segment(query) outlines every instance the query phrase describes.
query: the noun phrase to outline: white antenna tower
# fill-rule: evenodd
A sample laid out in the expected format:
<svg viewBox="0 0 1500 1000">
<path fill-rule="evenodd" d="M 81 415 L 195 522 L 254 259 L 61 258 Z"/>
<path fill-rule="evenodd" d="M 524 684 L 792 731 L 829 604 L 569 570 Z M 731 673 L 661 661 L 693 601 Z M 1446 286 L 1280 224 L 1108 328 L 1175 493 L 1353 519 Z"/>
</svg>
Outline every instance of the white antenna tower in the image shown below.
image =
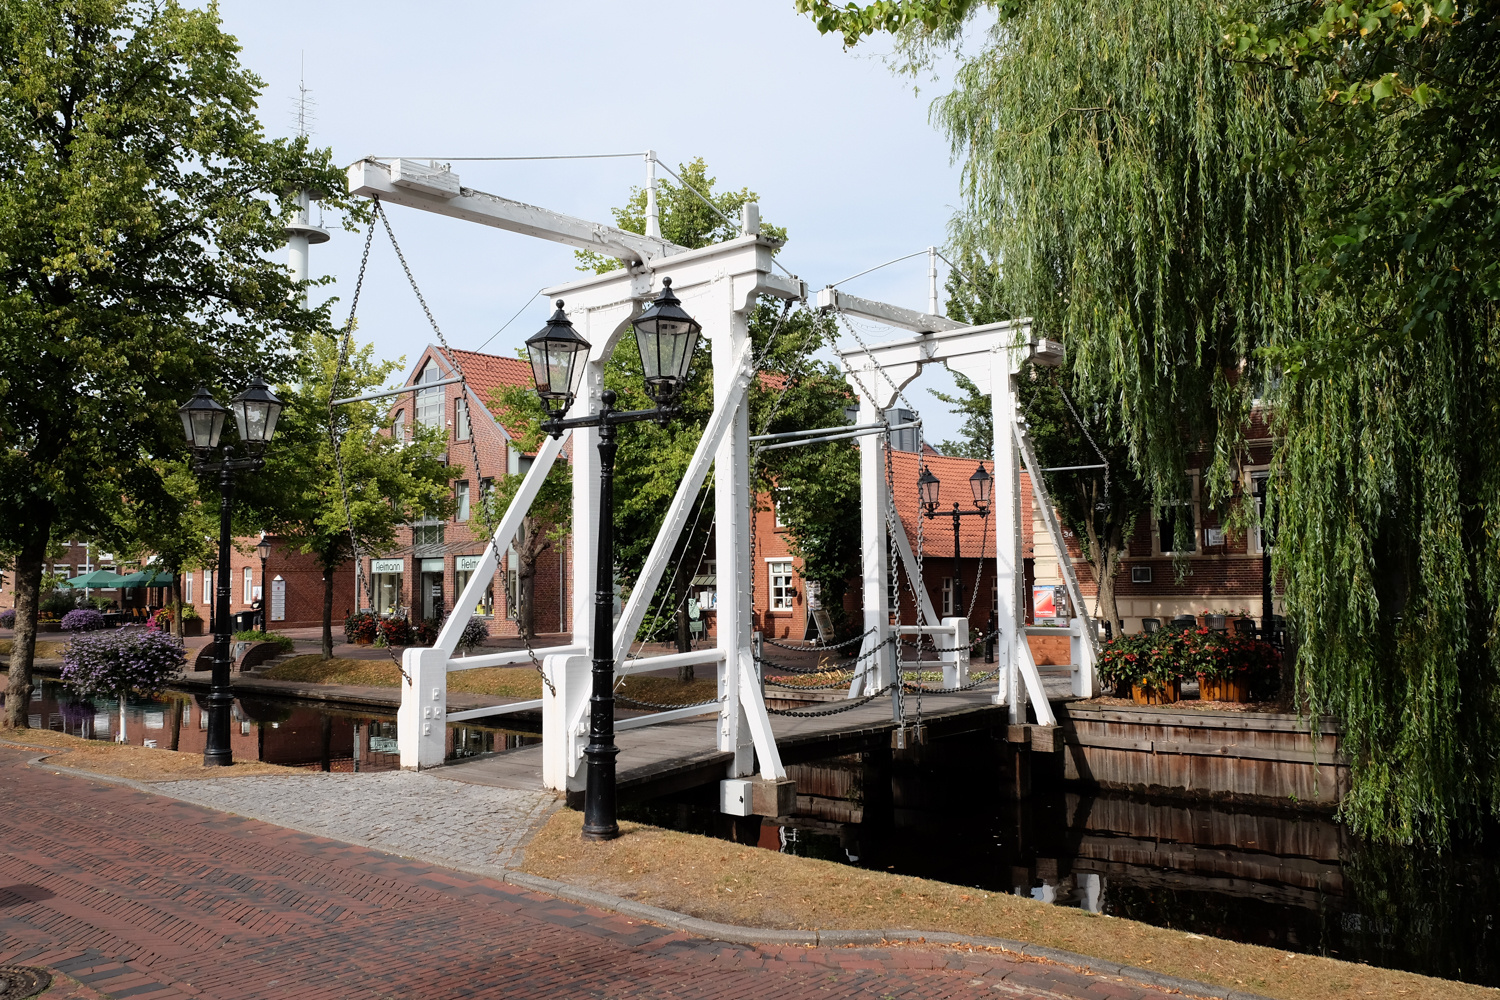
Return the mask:
<svg viewBox="0 0 1500 1000">
<path fill-rule="evenodd" d="M 316 123 L 316 101 L 310 97 L 310 92 L 305 83 L 305 53 L 304 51 L 299 76 L 299 95 L 293 99 L 295 111 L 294 117 L 297 137 L 305 138 L 310 136 L 313 127 Z"/>
</svg>

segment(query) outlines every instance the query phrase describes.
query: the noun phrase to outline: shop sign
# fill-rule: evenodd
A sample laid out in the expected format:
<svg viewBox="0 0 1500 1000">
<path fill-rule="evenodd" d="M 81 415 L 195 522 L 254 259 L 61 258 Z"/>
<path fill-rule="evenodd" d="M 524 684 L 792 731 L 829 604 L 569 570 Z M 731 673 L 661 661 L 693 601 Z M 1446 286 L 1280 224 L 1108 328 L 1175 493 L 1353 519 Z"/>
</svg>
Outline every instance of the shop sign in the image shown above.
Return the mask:
<svg viewBox="0 0 1500 1000">
<path fill-rule="evenodd" d="M 404 559 L 373 559 L 371 565 L 371 574 L 400 574 L 404 572 Z"/>
<path fill-rule="evenodd" d="M 455 557 L 455 570 L 459 572 L 472 572 L 476 571 L 483 556 L 477 555 L 470 555 L 468 556 L 459 556 Z"/>
</svg>

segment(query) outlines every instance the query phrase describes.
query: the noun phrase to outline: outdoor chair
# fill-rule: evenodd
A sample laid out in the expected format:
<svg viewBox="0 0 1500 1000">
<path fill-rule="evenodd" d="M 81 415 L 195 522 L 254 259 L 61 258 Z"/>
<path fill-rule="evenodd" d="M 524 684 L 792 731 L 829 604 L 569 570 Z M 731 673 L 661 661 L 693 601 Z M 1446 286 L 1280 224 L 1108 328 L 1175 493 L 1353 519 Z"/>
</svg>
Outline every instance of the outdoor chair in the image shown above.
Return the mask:
<svg viewBox="0 0 1500 1000">
<path fill-rule="evenodd" d="M 1161 628 L 1161 621 L 1156 618 L 1142 618 L 1143 633 L 1150 635 Z"/>
</svg>

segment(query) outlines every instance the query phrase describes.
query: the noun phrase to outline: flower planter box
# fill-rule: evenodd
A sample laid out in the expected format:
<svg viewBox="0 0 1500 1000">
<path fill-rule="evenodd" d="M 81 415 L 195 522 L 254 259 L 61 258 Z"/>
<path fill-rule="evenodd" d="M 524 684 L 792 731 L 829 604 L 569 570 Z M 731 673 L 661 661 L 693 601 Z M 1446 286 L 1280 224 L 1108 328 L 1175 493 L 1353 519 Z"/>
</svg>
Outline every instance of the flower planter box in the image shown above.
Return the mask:
<svg viewBox="0 0 1500 1000">
<path fill-rule="evenodd" d="M 1162 688 L 1144 686 L 1139 683 L 1133 683 L 1131 687 L 1132 698 L 1137 705 L 1158 705 L 1171 704 L 1180 700 L 1180 681 L 1174 680 Z"/>
<path fill-rule="evenodd" d="M 357 646 L 369 646 L 374 644 L 374 638 L 356 637 L 353 644 Z"/>
<path fill-rule="evenodd" d="M 1200 693 L 1200 700 L 1207 701 L 1232 702 L 1242 703 L 1251 701 L 1248 681 L 1241 678 L 1210 678 L 1199 673 L 1198 678 Z"/>
<path fill-rule="evenodd" d="M 194 619 L 184 619 L 182 623 L 182 634 L 185 636 L 202 636 L 204 633 L 204 621 L 200 618 Z"/>
<path fill-rule="evenodd" d="M 36 625 L 36 631 L 39 633 L 57 633 L 62 631 L 61 623 L 54 621 L 47 622 L 39 621 Z"/>
</svg>

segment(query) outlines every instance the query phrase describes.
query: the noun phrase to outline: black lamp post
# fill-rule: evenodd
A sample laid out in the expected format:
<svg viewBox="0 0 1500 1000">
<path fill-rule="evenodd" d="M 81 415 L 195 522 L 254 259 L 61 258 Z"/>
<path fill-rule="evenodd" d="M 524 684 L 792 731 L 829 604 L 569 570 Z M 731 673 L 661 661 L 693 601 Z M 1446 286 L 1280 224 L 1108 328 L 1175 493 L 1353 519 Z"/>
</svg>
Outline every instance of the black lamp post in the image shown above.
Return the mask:
<svg viewBox="0 0 1500 1000">
<path fill-rule="evenodd" d="M 219 553 L 213 609 L 215 650 L 209 699 L 209 720 L 204 758 L 205 765 L 232 765 L 229 725 L 233 698 L 230 692 L 230 522 L 234 471 L 259 469 L 264 465 L 262 453 L 273 436 L 283 404 L 259 378 L 232 400 L 228 410 L 216 402 L 204 387 L 199 389 L 190 401 L 179 408 L 186 438 L 195 453 L 195 470 L 218 473 L 221 499 Z M 239 432 L 240 449 L 220 442 L 225 416 L 232 412 Z"/>
<path fill-rule="evenodd" d="M 954 546 L 953 601 L 954 618 L 961 616 L 960 611 L 963 607 L 959 539 L 960 517 L 975 515 L 988 518 L 992 483 L 992 478 L 982 462 L 968 481 L 975 506 L 971 509 L 961 509 L 957 500 L 953 503 L 952 510 L 943 512 L 943 516 L 952 516 Z M 918 481 L 920 500 L 928 519 L 938 516 L 940 481 L 934 476 L 929 468 L 924 467 Z"/>
<path fill-rule="evenodd" d="M 262 631 L 266 630 L 268 619 L 267 609 L 269 601 L 269 596 L 266 577 L 268 560 L 272 547 L 270 539 L 263 535 L 256 548 L 261 564 L 261 587 L 259 627 Z"/>
<path fill-rule="evenodd" d="M 599 427 L 600 478 L 592 651 L 589 742 L 584 751 L 587 762 L 583 839 L 604 841 L 619 836 L 616 807 L 613 685 L 614 681 L 612 587 L 614 565 L 612 488 L 617 425 L 651 419 L 663 423 L 681 410 L 676 400 L 686 382 L 701 325 L 683 310 L 670 288 L 671 278 L 664 278 L 661 294 L 633 324 L 643 367 L 646 392 L 657 405 L 651 410 L 615 411 L 616 394 L 608 389 L 601 393 L 601 409 L 592 416 L 563 419 L 577 394 L 590 344 L 579 335 L 563 312 L 561 299 L 546 326 L 526 342 L 538 393 L 550 418 L 541 427 L 556 438 L 566 428 Z"/>
</svg>

